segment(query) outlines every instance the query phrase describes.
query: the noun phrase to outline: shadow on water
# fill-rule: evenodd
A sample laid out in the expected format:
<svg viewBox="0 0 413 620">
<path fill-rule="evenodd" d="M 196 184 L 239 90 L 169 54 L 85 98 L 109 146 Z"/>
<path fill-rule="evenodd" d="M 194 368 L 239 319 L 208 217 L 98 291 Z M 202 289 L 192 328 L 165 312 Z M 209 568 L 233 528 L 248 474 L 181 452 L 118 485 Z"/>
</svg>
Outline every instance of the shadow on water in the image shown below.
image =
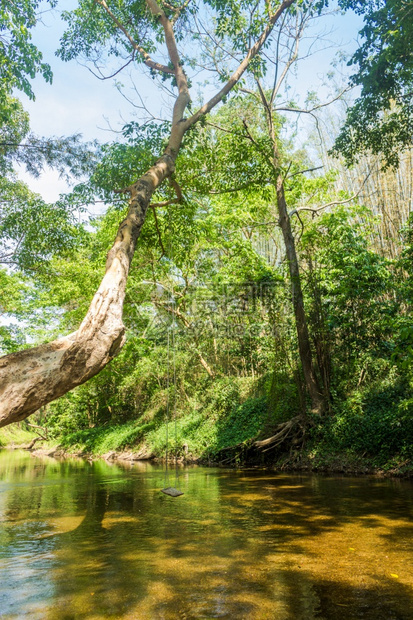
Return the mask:
<svg viewBox="0 0 413 620">
<path fill-rule="evenodd" d="M 269 474 L 264 472 L 239 472 L 198 468 L 183 469 L 181 479 L 185 496 L 174 499 L 158 493 L 163 482 L 161 469 L 147 463 L 125 468 L 104 463 L 41 461 L 22 455 L 0 455 L 0 618 L 84 619 L 88 618 L 179 619 L 204 618 L 302 620 L 320 619 L 407 620 L 413 619 L 411 534 L 412 484 L 405 481 Z"/>
<path fill-rule="evenodd" d="M 315 617 L 321 620 L 325 618 L 335 618 L 339 620 L 375 620 L 380 617 L 389 620 L 402 620 L 412 618 L 412 592 L 410 587 L 398 583 L 389 585 L 385 580 L 377 578 L 377 583 L 373 586 L 368 587 L 339 584 L 325 580 L 314 583 L 313 587 L 319 601 L 319 608 Z"/>
</svg>

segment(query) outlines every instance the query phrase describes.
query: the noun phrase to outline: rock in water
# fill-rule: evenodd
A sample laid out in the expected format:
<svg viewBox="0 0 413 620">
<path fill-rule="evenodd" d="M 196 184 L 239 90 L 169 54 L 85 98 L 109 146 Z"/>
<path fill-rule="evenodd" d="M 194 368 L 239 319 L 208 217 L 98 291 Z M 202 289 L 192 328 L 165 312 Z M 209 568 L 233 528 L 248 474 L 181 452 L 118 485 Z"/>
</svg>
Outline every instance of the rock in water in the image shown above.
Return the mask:
<svg viewBox="0 0 413 620">
<path fill-rule="evenodd" d="M 161 490 L 161 492 L 172 497 L 177 497 L 183 495 L 183 492 L 182 492 L 177 489 L 173 487 L 169 487 Z"/>
</svg>

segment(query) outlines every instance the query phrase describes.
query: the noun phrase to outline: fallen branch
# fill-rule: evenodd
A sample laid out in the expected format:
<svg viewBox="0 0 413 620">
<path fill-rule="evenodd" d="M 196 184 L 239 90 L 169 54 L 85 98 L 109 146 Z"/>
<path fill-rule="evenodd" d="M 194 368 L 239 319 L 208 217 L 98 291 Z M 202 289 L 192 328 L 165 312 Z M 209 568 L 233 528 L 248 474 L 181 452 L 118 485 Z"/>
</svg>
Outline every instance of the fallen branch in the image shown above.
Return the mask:
<svg viewBox="0 0 413 620">
<path fill-rule="evenodd" d="M 28 426 L 35 429 L 35 431 L 40 439 L 42 439 L 46 441 L 48 440 L 48 431 L 47 427 L 43 427 L 35 424 L 29 423 L 27 423 Z"/>
<path fill-rule="evenodd" d="M 37 442 L 44 438 L 41 437 L 39 436 L 35 438 L 24 448 L 27 450 L 31 450 Z"/>
</svg>

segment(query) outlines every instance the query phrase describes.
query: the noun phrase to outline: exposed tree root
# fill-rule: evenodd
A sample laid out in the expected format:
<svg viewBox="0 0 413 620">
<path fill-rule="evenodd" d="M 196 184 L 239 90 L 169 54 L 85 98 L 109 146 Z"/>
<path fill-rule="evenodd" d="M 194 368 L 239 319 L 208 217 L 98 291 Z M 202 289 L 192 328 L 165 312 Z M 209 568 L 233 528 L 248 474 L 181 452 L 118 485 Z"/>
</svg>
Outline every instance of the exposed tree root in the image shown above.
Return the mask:
<svg viewBox="0 0 413 620">
<path fill-rule="evenodd" d="M 264 440 L 254 442 L 254 446 L 265 452 L 278 447 L 289 439 L 296 445 L 304 440 L 304 439 L 308 425 L 308 420 L 301 414 L 285 422 L 280 424 L 276 428 L 276 433 L 272 436 Z"/>
<path fill-rule="evenodd" d="M 291 419 L 278 425 L 275 430 L 275 434 L 264 440 L 255 441 L 251 439 L 229 447 L 221 449 L 218 453 L 214 454 L 213 462 L 230 467 L 237 463 L 254 463 L 260 465 L 264 464 L 263 457 L 258 456 L 261 454 L 277 448 L 283 445 L 283 450 L 287 452 L 290 451 L 290 456 L 289 460 L 295 455 L 299 454 L 304 444 L 310 421 L 305 415 L 299 414 Z"/>
</svg>

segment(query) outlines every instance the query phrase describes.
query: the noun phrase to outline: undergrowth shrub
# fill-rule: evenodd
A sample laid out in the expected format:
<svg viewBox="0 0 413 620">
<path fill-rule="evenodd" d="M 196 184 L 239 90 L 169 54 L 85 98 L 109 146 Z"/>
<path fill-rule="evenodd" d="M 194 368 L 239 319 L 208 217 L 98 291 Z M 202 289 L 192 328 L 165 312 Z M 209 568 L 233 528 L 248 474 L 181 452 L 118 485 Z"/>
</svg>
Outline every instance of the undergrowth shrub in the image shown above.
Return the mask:
<svg viewBox="0 0 413 620">
<path fill-rule="evenodd" d="M 323 446 L 331 451 L 350 451 L 369 458 L 378 465 L 384 464 L 387 460 L 396 455 L 408 458 L 413 458 L 413 398 L 406 399 L 406 387 L 400 382 L 395 385 L 385 385 L 380 389 L 365 393 L 358 392 L 342 404 L 339 412 L 318 429 L 318 436 L 322 435 Z"/>
<path fill-rule="evenodd" d="M 300 403 L 297 385 L 291 376 L 285 372 L 274 372 L 272 376 L 268 402 L 268 413 L 267 426 L 276 425 L 293 417 L 300 412 Z"/>
<path fill-rule="evenodd" d="M 268 399 L 264 396 L 256 398 L 251 398 L 243 403 L 234 406 L 229 416 L 221 418 L 217 424 L 216 438 L 215 443 L 211 445 L 210 449 L 211 453 L 216 453 L 226 448 L 237 445 L 248 440 L 255 438 L 266 422 L 268 413 Z"/>
<path fill-rule="evenodd" d="M 227 447 L 232 446 L 255 437 L 262 425 L 267 415 L 267 396 L 253 397 L 248 397 L 257 388 L 257 384 L 249 378 L 225 378 L 211 383 L 205 392 L 203 400 L 198 409 L 193 410 L 176 420 L 176 432 L 175 421 L 171 419 L 168 432 L 168 445 L 170 450 L 180 456 L 204 457 L 212 455 Z M 167 440 L 166 421 L 145 436 L 147 444 L 155 454 L 161 455 L 165 453 Z"/>
</svg>

